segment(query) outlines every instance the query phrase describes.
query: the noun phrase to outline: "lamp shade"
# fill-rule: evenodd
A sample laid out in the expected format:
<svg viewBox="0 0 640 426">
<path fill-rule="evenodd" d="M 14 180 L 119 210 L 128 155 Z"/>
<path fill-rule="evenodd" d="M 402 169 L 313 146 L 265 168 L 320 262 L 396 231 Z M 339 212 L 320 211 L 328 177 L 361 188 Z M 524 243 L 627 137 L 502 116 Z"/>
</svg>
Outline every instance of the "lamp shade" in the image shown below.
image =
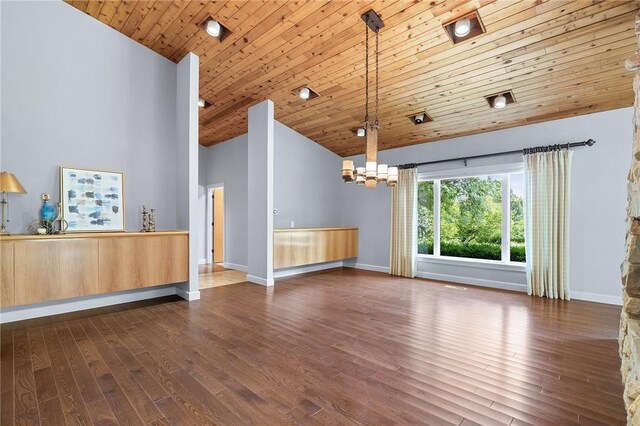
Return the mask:
<svg viewBox="0 0 640 426">
<path fill-rule="evenodd" d="M 397 184 L 398 178 L 398 168 L 395 166 L 391 166 L 393 167 L 388 167 L 388 172 L 387 185 L 390 186 L 394 186 Z"/>
<path fill-rule="evenodd" d="M 386 181 L 388 177 L 388 165 L 384 164 L 380 164 L 378 165 L 377 174 L 377 178 L 379 182 L 386 182 Z"/>
<path fill-rule="evenodd" d="M 26 194 L 27 192 L 18 180 L 13 174 L 6 172 L 0 172 L 0 192 L 15 193 Z"/>
</svg>

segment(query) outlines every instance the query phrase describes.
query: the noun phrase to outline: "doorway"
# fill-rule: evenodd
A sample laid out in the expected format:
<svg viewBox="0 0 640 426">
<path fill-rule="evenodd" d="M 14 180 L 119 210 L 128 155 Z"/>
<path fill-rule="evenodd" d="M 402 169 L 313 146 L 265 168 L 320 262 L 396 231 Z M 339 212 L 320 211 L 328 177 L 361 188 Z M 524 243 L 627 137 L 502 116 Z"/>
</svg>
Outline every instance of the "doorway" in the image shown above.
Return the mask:
<svg viewBox="0 0 640 426">
<path fill-rule="evenodd" d="M 214 188 L 211 192 L 213 210 L 212 221 L 211 221 L 213 241 L 212 250 L 212 256 L 213 264 L 218 264 L 222 265 L 224 261 L 224 187 Z"/>
<path fill-rule="evenodd" d="M 207 212 L 206 217 L 207 221 L 206 234 L 207 263 L 199 266 L 200 280 L 200 289 L 222 286 L 246 281 L 246 272 L 225 268 L 226 250 L 226 245 L 227 235 L 225 223 L 226 199 L 225 189 L 223 183 L 219 183 L 207 186 Z"/>
<path fill-rule="evenodd" d="M 222 267 L 225 260 L 225 204 L 225 190 L 223 182 L 207 186 L 206 225 L 205 231 L 206 237 L 206 263 L 212 268 L 216 264 Z"/>
</svg>

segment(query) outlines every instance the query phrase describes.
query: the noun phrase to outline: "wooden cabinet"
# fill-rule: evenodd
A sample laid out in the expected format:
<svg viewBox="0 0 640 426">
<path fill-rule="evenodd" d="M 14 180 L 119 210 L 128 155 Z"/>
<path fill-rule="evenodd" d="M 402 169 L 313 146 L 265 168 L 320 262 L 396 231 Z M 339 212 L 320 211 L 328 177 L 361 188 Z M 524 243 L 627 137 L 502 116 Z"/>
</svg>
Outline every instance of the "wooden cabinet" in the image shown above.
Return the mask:
<svg viewBox="0 0 640 426">
<path fill-rule="evenodd" d="M 162 238 L 135 237 L 127 238 L 105 239 L 99 241 L 100 263 L 100 286 L 101 292 L 108 292 L 188 281 L 188 239 L 181 236 L 166 236 Z M 119 265 L 119 268 L 113 268 L 109 265 Z"/>
<path fill-rule="evenodd" d="M 0 241 L 0 307 L 15 305 L 14 282 L 14 242 L 4 242 Z"/>
<path fill-rule="evenodd" d="M 97 241 L 90 239 L 70 239 L 66 240 L 50 240 L 18 241 L 14 242 L 14 268 L 15 304 L 19 305 L 35 303 L 52 300 L 91 295 L 98 293 L 98 263 Z"/>
<path fill-rule="evenodd" d="M 274 230 L 274 269 L 341 260 L 358 257 L 358 228 L 299 228 Z"/>
<path fill-rule="evenodd" d="M 0 238 L 0 301 L 3 307 L 50 301 L 188 281 L 188 232 L 158 232 L 154 233 L 70 234 L 55 236 L 12 236 Z"/>
</svg>

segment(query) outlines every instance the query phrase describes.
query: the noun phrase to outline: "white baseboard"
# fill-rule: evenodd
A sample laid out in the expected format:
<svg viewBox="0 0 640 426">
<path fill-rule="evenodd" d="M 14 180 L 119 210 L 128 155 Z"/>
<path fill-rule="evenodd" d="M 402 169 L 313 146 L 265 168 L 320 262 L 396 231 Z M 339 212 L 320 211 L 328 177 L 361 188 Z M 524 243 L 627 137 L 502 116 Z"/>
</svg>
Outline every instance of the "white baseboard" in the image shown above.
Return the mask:
<svg viewBox="0 0 640 426">
<path fill-rule="evenodd" d="M 23 306 L 4 308 L 0 311 L 0 323 L 3 324 L 18 321 L 85 310 L 113 305 L 155 298 L 167 296 L 176 294 L 176 285 L 168 285 L 159 287 L 114 293 L 70 299 L 53 302 L 35 304 Z"/>
<path fill-rule="evenodd" d="M 477 286 L 523 292 L 527 293 L 527 285 L 525 284 L 478 279 L 466 277 L 432 273 L 418 271 L 416 277 L 421 278 L 437 280 Z M 616 305 L 622 305 L 622 296 L 612 296 L 593 293 L 571 291 L 571 299 Z M 380 266 L 348 262 L 344 262 L 343 266 L 348 267 L 378 272 L 388 273 L 390 268 Z"/>
<path fill-rule="evenodd" d="M 571 291 L 570 293 L 571 299 L 608 304 L 617 305 L 621 306 L 623 303 L 622 299 L 622 295 L 618 296 L 614 296 L 585 292 L 577 292 Z"/>
<path fill-rule="evenodd" d="M 200 259 L 198 260 L 198 264 L 201 265 L 208 264 L 208 260 L 206 258 L 204 259 Z"/>
<path fill-rule="evenodd" d="M 373 265 L 366 264 L 353 262 L 343 262 L 343 266 L 352 268 L 372 271 L 376 272 L 387 273 L 388 275 L 390 267 L 388 267 Z"/>
<path fill-rule="evenodd" d="M 340 261 L 335 262 L 330 262 L 298 267 L 289 268 L 281 269 L 274 271 L 274 278 L 280 278 L 306 273 L 318 271 L 328 269 L 338 268 L 343 266 L 344 262 Z"/>
<path fill-rule="evenodd" d="M 182 289 L 183 288 L 176 287 L 176 289 L 175 294 L 184 299 L 188 301 L 199 300 L 200 298 L 200 291 L 190 291 Z"/>
<path fill-rule="evenodd" d="M 527 285 L 525 284 L 488 280 L 459 276 L 457 276 L 418 271 L 415 277 L 428 279 L 451 282 L 470 285 L 514 291 L 523 292 L 527 292 Z"/>
<path fill-rule="evenodd" d="M 231 269 L 243 272 L 247 272 L 248 269 L 246 265 L 234 264 L 235 263 L 225 262 L 224 261 L 223 266 L 224 268 Z"/>
<path fill-rule="evenodd" d="M 247 281 L 264 286 L 269 287 L 274 285 L 274 280 L 273 278 L 267 279 L 247 274 Z"/>
</svg>

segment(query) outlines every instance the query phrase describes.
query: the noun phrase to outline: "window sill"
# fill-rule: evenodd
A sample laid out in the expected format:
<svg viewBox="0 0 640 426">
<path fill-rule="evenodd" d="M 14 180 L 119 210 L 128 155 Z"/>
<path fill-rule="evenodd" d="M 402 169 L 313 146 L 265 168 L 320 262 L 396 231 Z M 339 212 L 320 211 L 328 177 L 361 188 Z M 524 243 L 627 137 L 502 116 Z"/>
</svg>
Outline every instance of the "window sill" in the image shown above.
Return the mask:
<svg viewBox="0 0 640 426">
<path fill-rule="evenodd" d="M 519 262 L 506 262 L 480 259 L 460 258 L 445 256 L 438 256 L 419 254 L 418 253 L 417 258 L 418 263 L 430 263 L 466 267 L 481 268 L 522 272 L 526 272 L 526 264 Z"/>
</svg>

